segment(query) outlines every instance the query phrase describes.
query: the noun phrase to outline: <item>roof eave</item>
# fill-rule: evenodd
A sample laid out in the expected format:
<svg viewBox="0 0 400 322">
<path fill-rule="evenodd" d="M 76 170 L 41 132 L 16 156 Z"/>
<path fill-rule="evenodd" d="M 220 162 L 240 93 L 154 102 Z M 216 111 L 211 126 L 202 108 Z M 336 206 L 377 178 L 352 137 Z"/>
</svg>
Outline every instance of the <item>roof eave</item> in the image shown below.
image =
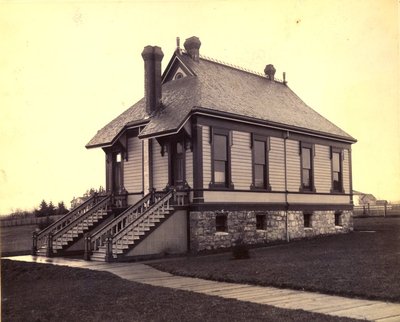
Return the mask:
<svg viewBox="0 0 400 322">
<path fill-rule="evenodd" d="M 288 130 L 299 133 L 327 138 L 342 141 L 353 144 L 358 141 L 354 138 L 350 137 L 346 137 L 324 132 L 289 125 L 275 122 L 262 120 L 256 118 L 225 112 L 219 111 L 202 107 L 194 107 L 192 110 L 192 114 L 196 113 L 197 114 L 201 113 L 206 114 L 210 116 L 214 116 L 225 117 L 237 121 L 255 124 L 263 126 L 273 127 L 282 130 L 286 131 Z"/>
<path fill-rule="evenodd" d="M 111 141 L 108 141 L 96 144 L 88 144 L 84 146 L 88 149 L 97 148 L 102 148 L 109 147 L 115 144 L 115 143 L 125 131 L 131 129 L 146 125 L 150 120 L 141 121 L 143 120 L 140 121 L 135 121 L 127 123 L 118 133 Z"/>
</svg>

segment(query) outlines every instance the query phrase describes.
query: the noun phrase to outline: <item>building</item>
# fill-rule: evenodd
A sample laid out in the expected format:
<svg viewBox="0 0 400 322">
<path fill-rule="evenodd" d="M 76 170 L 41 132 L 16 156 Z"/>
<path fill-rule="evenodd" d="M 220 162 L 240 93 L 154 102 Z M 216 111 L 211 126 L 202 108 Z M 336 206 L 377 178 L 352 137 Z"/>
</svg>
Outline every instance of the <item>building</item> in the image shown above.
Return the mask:
<svg viewBox="0 0 400 322">
<path fill-rule="evenodd" d="M 90 148 L 103 148 L 106 159 L 106 196 L 96 196 L 78 209 L 79 215 L 69 214 L 75 219 L 60 230 L 51 228 L 37 236 L 35 248 L 48 255 L 61 254 L 75 244 L 85 245 L 85 257 L 100 260 L 121 260 L 134 256 L 146 256 L 158 254 L 196 252 L 231 247 L 238 243 L 259 244 L 282 240 L 289 240 L 325 234 L 345 233 L 352 230 L 352 208 L 351 146 L 356 140 L 309 107 L 282 81 L 276 80 L 274 65 L 267 65 L 263 74 L 241 69 L 200 55 L 201 42 L 196 36 L 185 40 L 183 51 L 179 45 L 161 74 L 162 49 L 158 47 L 146 46 L 142 53 L 144 64 L 145 96 L 99 131 L 85 147 Z"/>
</svg>

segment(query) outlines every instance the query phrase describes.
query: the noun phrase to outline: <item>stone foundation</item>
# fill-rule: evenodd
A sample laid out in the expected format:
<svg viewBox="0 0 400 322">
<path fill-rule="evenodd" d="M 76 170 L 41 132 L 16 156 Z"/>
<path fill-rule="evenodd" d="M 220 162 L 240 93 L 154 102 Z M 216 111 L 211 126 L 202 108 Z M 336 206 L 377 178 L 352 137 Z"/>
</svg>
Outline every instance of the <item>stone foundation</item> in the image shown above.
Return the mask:
<svg viewBox="0 0 400 322">
<path fill-rule="evenodd" d="M 269 242 L 286 240 L 287 236 L 286 229 L 286 211 L 205 211 L 203 212 L 190 212 L 190 239 L 191 251 L 194 252 L 232 247 L 241 242 L 250 245 L 261 244 L 265 244 Z M 311 214 L 310 223 L 310 227 L 304 227 L 304 215 L 302 211 L 287 211 L 289 240 L 332 234 L 345 233 L 353 230 L 353 220 L 352 211 L 341 211 L 339 219 L 339 225 L 335 226 L 335 211 L 325 211 L 303 212 Z M 216 222 L 216 216 L 226 216 L 226 223 L 224 231 L 217 231 Z M 260 221 L 263 225 L 262 229 L 257 229 L 257 216 L 264 216 L 264 220 Z"/>
</svg>

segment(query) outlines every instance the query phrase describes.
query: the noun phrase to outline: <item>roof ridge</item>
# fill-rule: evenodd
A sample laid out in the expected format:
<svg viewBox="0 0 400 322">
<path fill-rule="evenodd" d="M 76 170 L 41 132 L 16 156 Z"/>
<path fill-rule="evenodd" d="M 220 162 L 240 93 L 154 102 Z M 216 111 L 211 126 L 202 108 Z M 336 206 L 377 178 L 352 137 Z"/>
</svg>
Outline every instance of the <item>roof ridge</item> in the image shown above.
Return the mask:
<svg viewBox="0 0 400 322">
<path fill-rule="evenodd" d="M 199 54 L 199 58 L 228 67 L 245 72 L 257 76 L 267 79 L 266 75 L 262 73 L 249 69 L 230 63 L 213 58 L 205 55 Z M 280 83 L 284 84 L 283 80 L 274 77 L 274 81 Z M 188 54 L 186 50 L 182 49 L 181 50 L 182 53 Z"/>
</svg>

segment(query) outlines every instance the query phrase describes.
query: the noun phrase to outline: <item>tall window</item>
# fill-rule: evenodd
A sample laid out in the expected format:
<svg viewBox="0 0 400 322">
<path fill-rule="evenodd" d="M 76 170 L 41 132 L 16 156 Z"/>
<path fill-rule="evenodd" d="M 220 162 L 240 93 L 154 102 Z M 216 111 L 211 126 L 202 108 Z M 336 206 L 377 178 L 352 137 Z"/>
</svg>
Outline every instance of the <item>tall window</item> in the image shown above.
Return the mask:
<svg viewBox="0 0 400 322">
<path fill-rule="evenodd" d="M 342 156 L 341 151 L 336 149 L 332 149 L 332 191 L 337 192 L 342 192 L 343 190 L 342 177 L 343 179 L 342 172 Z"/>
<path fill-rule="evenodd" d="M 266 176 L 267 172 L 266 141 L 254 139 L 253 144 L 253 188 L 259 188 L 263 189 L 267 188 L 267 180 Z"/>
<path fill-rule="evenodd" d="M 313 165 L 312 158 L 313 154 L 312 145 L 306 144 L 302 144 L 301 149 L 301 168 L 302 166 L 301 172 L 302 182 L 301 187 L 303 191 L 313 191 Z"/>
<path fill-rule="evenodd" d="M 212 137 L 212 159 L 212 177 L 213 186 L 218 187 L 230 187 L 230 166 L 229 157 L 230 159 L 229 150 L 229 130 L 213 130 Z"/>
</svg>

